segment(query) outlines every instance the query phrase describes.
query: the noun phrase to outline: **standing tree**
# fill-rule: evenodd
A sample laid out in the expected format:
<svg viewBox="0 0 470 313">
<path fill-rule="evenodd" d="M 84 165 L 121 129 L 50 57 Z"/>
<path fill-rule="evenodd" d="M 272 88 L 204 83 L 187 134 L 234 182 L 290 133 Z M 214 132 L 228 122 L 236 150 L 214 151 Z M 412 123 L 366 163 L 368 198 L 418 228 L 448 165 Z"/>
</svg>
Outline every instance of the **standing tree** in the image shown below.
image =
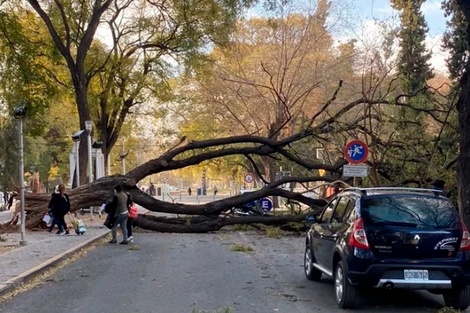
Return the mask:
<svg viewBox="0 0 470 313">
<path fill-rule="evenodd" d="M 169 1 L 161 3 L 143 0 L 97 0 L 85 2 L 76 0 L 59 0 L 45 3 L 35 0 L 27 0 L 45 24 L 56 47 L 66 64 L 73 86 L 79 119 L 80 128 L 84 129 L 86 120 L 94 120 L 105 144 L 103 153 L 107 155 L 119 136 L 120 128 L 132 106 L 143 101 L 149 97 L 148 80 L 166 71 L 162 66 L 169 59 L 168 54 L 180 54 L 180 60 L 186 60 L 189 65 L 203 48 L 212 43 L 224 43 L 239 13 L 252 2 L 251 0 L 227 1 L 204 0 L 200 1 Z M 100 57 L 92 51 L 97 47 L 94 43 L 96 34 L 99 29 L 110 31 L 111 46 L 98 50 L 105 57 Z M 85 177 L 88 163 L 86 141 L 82 140 L 80 146 L 80 177 Z M 92 103 L 90 92 L 94 79 L 97 79 L 101 89 Z M 158 93 L 153 93 L 153 97 L 158 99 Z"/>
<path fill-rule="evenodd" d="M 445 0 L 442 5 L 446 17 L 451 19 L 447 21 L 448 30 L 444 34 L 443 43 L 443 47 L 449 51 L 449 56 L 446 61 L 450 76 L 451 79 L 456 80 L 460 79 L 466 67 L 469 58 L 470 48 L 467 39 L 467 21 L 462 11 L 459 7 L 456 0 Z"/>
<path fill-rule="evenodd" d="M 463 72 L 460 81 L 460 86 L 459 98 L 457 104 L 457 108 L 459 116 L 460 143 L 459 146 L 460 150 L 457 165 L 457 171 L 459 190 L 459 207 L 464 219 L 466 225 L 470 227 L 470 82 L 469 78 L 470 72 L 470 62 L 464 62 Z M 469 47 L 470 45 L 470 3 L 465 0 L 456 0 L 466 21 L 466 42 Z"/>
<path fill-rule="evenodd" d="M 426 91 L 428 80 L 434 76 L 429 64 L 430 52 L 426 51 L 425 40 L 428 29 L 421 7 L 426 0 L 391 0 L 392 7 L 400 12 L 401 27 L 399 32 L 400 48 L 398 59 L 398 69 L 400 78 L 401 92 L 409 96 L 408 102 L 410 106 L 400 108 L 396 117 L 397 129 L 395 140 L 399 142 L 401 147 L 389 150 L 392 156 L 400 156 L 394 158 L 399 161 L 394 165 L 401 167 L 409 176 L 414 175 L 420 186 L 427 177 L 427 163 L 431 155 L 432 143 L 430 134 L 426 131 L 428 122 L 425 115 L 421 110 L 427 108 L 432 101 L 430 93 Z"/>
<path fill-rule="evenodd" d="M 205 71 L 197 77 L 197 92 L 193 100 L 195 104 L 188 108 L 186 117 L 193 115 L 193 111 L 204 112 L 215 121 L 210 127 L 216 126 L 215 133 L 238 134 L 254 134 L 276 140 L 287 137 L 295 132 L 317 112 L 320 104 L 335 87 L 339 79 L 330 73 L 339 65 L 335 62 L 332 38 L 326 23 L 331 1 L 321 0 L 316 6 L 299 13 L 288 3 L 281 3 L 273 18 L 255 18 L 240 22 L 232 37 L 231 45 L 213 51 L 211 55 L 215 62 L 212 73 Z M 248 171 L 255 171 L 257 178 L 266 182 L 275 180 L 280 163 L 268 156 L 263 156 L 248 160 L 242 162 Z"/>
</svg>

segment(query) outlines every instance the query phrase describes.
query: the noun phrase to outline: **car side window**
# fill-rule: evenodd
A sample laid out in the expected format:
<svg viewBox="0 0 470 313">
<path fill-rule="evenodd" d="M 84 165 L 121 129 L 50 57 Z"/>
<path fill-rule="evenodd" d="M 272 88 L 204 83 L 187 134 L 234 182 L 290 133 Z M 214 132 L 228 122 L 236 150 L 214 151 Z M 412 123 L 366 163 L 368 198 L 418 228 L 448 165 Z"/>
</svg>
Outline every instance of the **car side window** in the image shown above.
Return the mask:
<svg viewBox="0 0 470 313">
<path fill-rule="evenodd" d="M 333 214 L 332 223 L 341 223 L 343 222 L 343 218 L 349 206 L 349 204 L 351 201 L 349 198 L 345 197 L 341 197 L 339 200 L 335 210 Z"/>
<path fill-rule="evenodd" d="M 334 209 L 338 200 L 339 199 L 333 199 L 328 205 L 324 211 L 320 220 L 320 223 L 329 223 L 333 214 Z"/>
<path fill-rule="evenodd" d="M 355 203 L 352 199 L 349 203 L 350 205 L 347 210 L 348 210 L 345 215 L 345 219 L 344 217 L 345 223 L 351 224 L 355 222 L 356 216 Z"/>
</svg>

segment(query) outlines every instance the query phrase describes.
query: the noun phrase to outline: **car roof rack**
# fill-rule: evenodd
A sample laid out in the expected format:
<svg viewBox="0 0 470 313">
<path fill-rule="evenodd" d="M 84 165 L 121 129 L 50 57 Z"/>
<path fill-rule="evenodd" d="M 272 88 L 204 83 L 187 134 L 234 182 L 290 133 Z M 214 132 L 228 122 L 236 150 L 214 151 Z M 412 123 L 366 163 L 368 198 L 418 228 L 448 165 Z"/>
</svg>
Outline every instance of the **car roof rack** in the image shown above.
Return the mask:
<svg viewBox="0 0 470 313">
<path fill-rule="evenodd" d="M 355 187 L 351 187 L 343 190 L 344 191 L 354 191 L 361 192 L 364 196 L 374 192 L 381 191 L 391 191 L 406 192 L 410 192 L 431 193 L 438 196 L 440 195 L 444 195 L 444 191 L 443 190 L 433 189 L 419 188 L 397 187 L 373 187 L 367 188 Z"/>
</svg>

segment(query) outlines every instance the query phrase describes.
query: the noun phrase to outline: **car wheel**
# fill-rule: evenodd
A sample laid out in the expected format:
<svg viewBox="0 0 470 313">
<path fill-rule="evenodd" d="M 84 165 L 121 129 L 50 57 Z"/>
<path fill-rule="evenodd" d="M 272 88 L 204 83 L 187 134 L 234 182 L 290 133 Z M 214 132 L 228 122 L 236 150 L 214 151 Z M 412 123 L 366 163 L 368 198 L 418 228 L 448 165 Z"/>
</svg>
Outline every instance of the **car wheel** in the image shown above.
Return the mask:
<svg viewBox="0 0 470 313">
<path fill-rule="evenodd" d="M 462 311 L 468 308 L 470 304 L 470 287 L 466 286 L 468 287 L 466 287 L 462 289 L 453 289 L 449 291 L 444 292 L 443 295 L 444 301 L 446 306 L 451 307 L 455 309 L 462 310 Z"/>
<path fill-rule="evenodd" d="M 342 261 L 339 261 L 335 269 L 334 281 L 335 285 L 335 291 L 336 301 L 338 305 L 341 309 L 347 309 L 354 308 L 356 298 L 358 294 L 357 289 L 358 288 L 351 284 L 347 278 L 347 270 L 344 265 Z"/>
<path fill-rule="evenodd" d="M 321 278 L 322 272 L 313 266 L 313 255 L 311 250 L 309 246 L 307 245 L 305 250 L 304 259 L 304 270 L 306 277 L 310 280 L 318 281 Z"/>
</svg>

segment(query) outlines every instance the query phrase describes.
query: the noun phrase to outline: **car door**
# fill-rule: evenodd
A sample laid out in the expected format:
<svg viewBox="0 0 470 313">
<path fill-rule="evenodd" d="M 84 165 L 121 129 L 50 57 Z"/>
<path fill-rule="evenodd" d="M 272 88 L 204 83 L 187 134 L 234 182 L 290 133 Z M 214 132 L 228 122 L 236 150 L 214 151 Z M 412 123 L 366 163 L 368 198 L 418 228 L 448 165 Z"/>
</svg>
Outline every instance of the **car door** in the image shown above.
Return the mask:
<svg viewBox="0 0 470 313">
<path fill-rule="evenodd" d="M 333 211 L 332 216 L 330 221 L 324 229 L 323 238 L 323 255 L 325 255 L 325 266 L 328 270 L 332 271 L 333 261 L 333 253 L 336 242 L 340 237 L 341 239 L 341 234 L 347 230 L 349 226 L 345 221 L 350 213 L 354 206 L 354 201 L 346 196 L 341 196 L 337 201 L 337 203 Z"/>
<path fill-rule="evenodd" d="M 337 198 L 334 198 L 327 206 L 322 213 L 319 218 L 317 222 L 312 227 L 313 231 L 312 235 L 313 239 L 313 249 L 315 257 L 317 263 L 324 267 L 327 262 L 327 257 L 325 254 L 326 249 L 325 248 L 325 233 L 329 232 L 328 228 L 337 202 Z"/>
</svg>

